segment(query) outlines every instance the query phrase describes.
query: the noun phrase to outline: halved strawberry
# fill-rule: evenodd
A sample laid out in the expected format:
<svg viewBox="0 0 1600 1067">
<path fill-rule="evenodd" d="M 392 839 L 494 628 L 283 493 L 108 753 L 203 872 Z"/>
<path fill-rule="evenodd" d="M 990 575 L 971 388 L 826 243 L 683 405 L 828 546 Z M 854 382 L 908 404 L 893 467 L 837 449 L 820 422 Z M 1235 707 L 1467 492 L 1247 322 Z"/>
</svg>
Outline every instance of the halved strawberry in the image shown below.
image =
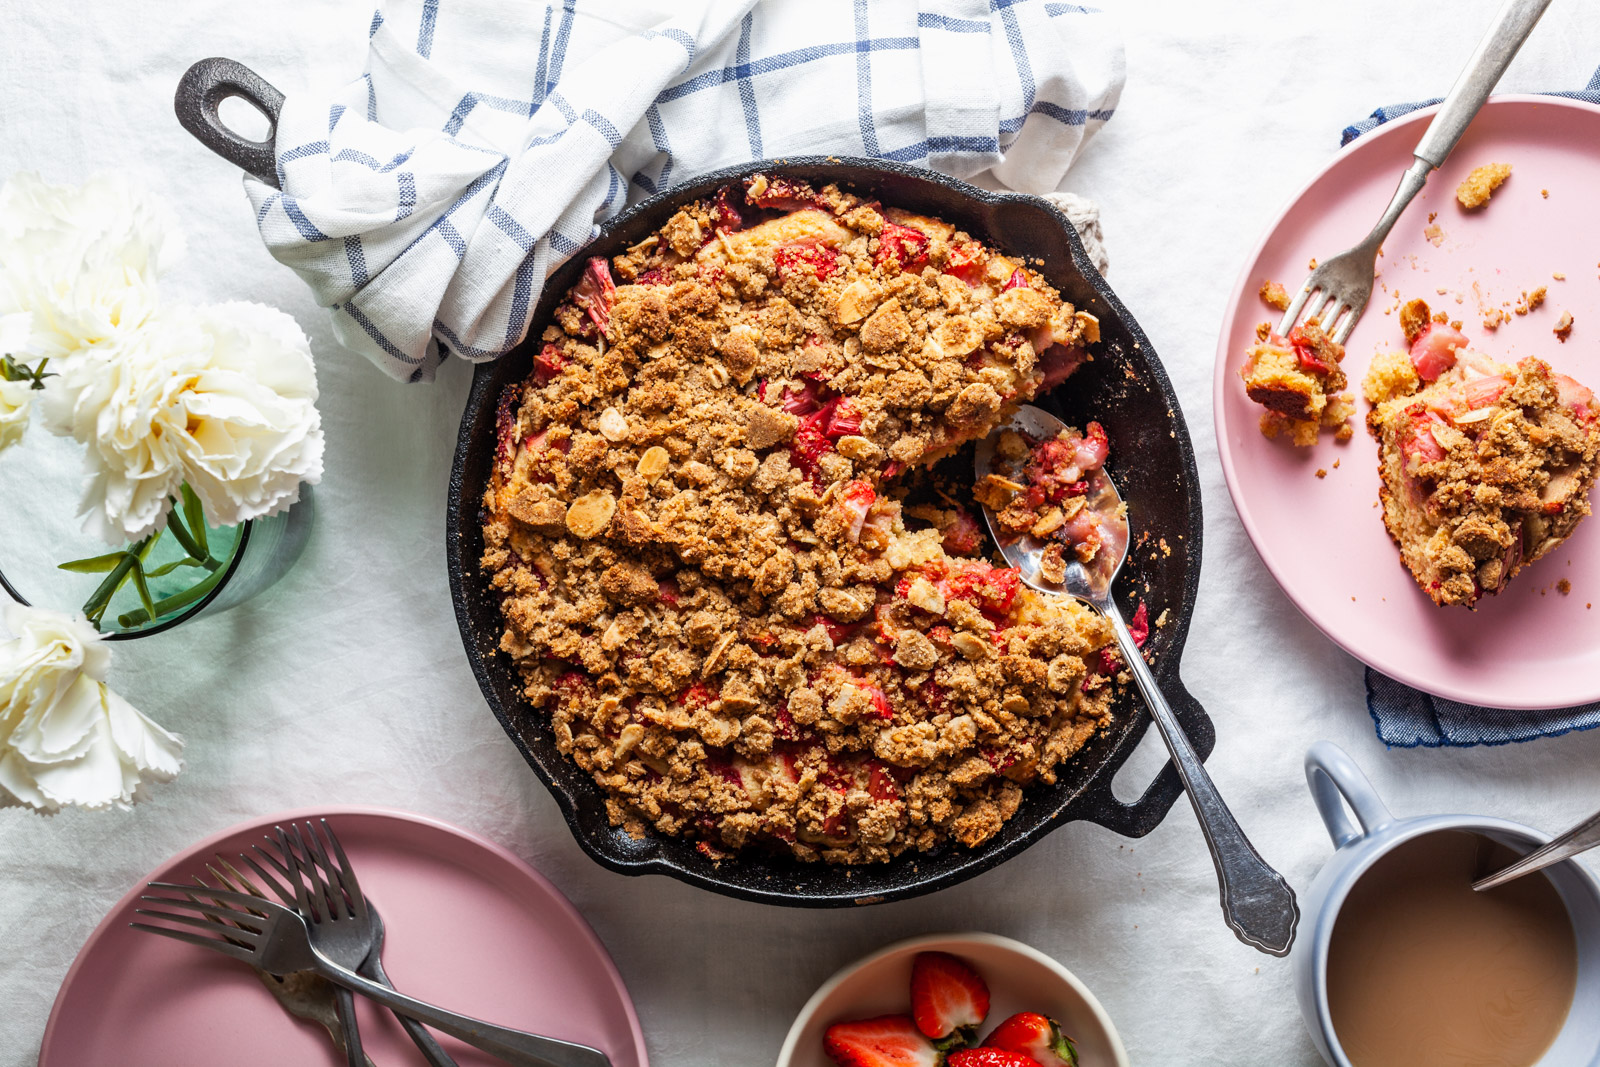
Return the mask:
<svg viewBox="0 0 1600 1067">
<path fill-rule="evenodd" d="M 1019 268 L 1014 271 L 1006 282 L 1002 287 L 1002 291 L 1009 290 L 1015 288 L 1026 288 L 1030 287 L 1026 276 L 1023 270 Z"/>
<path fill-rule="evenodd" d="M 1024 1055 L 1043 1067 L 1076 1067 L 1078 1060 L 1074 1042 L 1063 1033 L 1055 1020 L 1036 1012 L 1023 1012 L 1011 1016 L 999 1025 L 985 1040 L 984 1046 Z"/>
<path fill-rule="evenodd" d="M 1458 349 L 1464 349 L 1468 343 L 1467 338 L 1458 330 L 1444 323 L 1430 323 L 1415 340 L 1410 349 L 1410 356 L 1417 374 L 1425 382 L 1432 382 L 1456 363 Z"/>
<path fill-rule="evenodd" d="M 987 1015 L 991 998 L 986 984 L 973 968 L 956 956 L 941 952 L 921 952 L 914 958 L 911 979 L 911 1001 L 913 1017 L 920 1032 L 946 1045 L 967 1043 Z"/>
<path fill-rule="evenodd" d="M 996 1048 L 982 1047 L 960 1050 L 949 1055 L 946 1061 L 947 1067 L 1042 1067 L 1037 1061 L 1026 1055 Z"/>
</svg>

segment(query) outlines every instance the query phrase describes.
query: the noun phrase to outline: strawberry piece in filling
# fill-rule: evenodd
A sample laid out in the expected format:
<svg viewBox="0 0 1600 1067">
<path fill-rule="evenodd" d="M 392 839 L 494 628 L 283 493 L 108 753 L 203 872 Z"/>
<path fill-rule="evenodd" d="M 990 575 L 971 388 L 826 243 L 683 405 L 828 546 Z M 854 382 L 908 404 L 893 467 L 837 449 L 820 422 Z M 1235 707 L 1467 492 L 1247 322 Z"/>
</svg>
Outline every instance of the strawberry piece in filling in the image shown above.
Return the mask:
<svg viewBox="0 0 1600 1067">
<path fill-rule="evenodd" d="M 919 268 L 927 261 L 928 237 L 919 230 L 886 221 L 879 235 L 879 245 L 875 259 L 879 266 L 886 266 L 892 262 L 900 270 Z"/>
<path fill-rule="evenodd" d="M 609 327 L 611 306 L 614 299 L 615 287 L 608 260 L 603 257 L 591 257 L 582 278 L 572 291 L 573 300 L 587 313 L 601 333 L 605 333 Z"/>
<path fill-rule="evenodd" d="M 984 278 L 988 257 L 981 244 L 974 241 L 958 245 L 951 249 L 944 273 L 955 277 L 972 287 L 978 285 Z"/>
<path fill-rule="evenodd" d="M 1088 351 L 1078 346 L 1057 343 L 1043 350 L 1039 356 L 1039 366 L 1042 376 L 1040 391 L 1047 391 L 1062 383 L 1088 359 Z"/>
<path fill-rule="evenodd" d="M 1468 343 L 1467 339 L 1460 331 L 1442 323 L 1430 323 L 1417 337 L 1408 352 L 1418 377 L 1424 382 L 1431 382 L 1455 365 L 1458 349 L 1464 349 Z"/>
<path fill-rule="evenodd" d="M 568 363 L 566 356 L 554 344 L 546 343 L 534 360 L 535 374 L 538 380 L 542 383 L 548 382 L 557 376 Z"/>
<path fill-rule="evenodd" d="M 808 273 L 820 280 L 824 280 L 840 270 L 838 253 L 832 248 L 812 238 L 806 238 L 780 245 L 773 253 L 774 263 L 781 274 Z"/>
<path fill-rule="evenodd" d="M 857 480 L 847 484 L 840 493 L 837 504 L 848 524 L 847 535 L 851 543 L 859 543 L 861 531 L 867 517 L 868 512 L 876 499 L 876 493 L 869 483 Z"/>
</svg>

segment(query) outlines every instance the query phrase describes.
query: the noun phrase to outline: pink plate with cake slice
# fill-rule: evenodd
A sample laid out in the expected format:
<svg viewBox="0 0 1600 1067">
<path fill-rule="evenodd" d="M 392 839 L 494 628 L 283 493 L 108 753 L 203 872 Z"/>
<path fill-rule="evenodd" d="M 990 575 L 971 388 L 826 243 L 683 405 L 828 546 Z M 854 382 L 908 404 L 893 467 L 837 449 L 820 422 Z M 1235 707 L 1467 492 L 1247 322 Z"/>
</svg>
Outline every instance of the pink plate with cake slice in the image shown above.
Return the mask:
<svg viewBox="0 0 1600 1067">
<path fill-rule="evenodd" d="M 128 928 L 146 881 L 189 882 L 219 852 L 232 858 L 286 820 L 326 817 L 340 838 L 365 892 L 382 914 L 387 934 L 383 959 L 390 979 L 403 992 L 478 1018 L 598 1047 L 616 1067 L 648 1067 L 645 1046 L 631 1000 L 606 950 L 573 905 L 542 876 L 506 850 L 442 822 L 397 811 L 348 808 L 285 813 L 231 828 L 172 857 L 131 889 L 90 936 L 62 983 L 43 1039 L 39 1067 L 116 1064 L 120 1067 L 342 1067 L 346 1061 L 319 1026 L 289 1016 L 248 966 L 211 951 Z M 366 1052 L 377 1065 L 426 1062 L 391 1015 L 358 997 L 357 1012 Z M 443 1035 L 435 1036 L 462 1067 L 497 1064 L 502 1061 Z"/>
<path fill-rule="evenodd" d="M 1257 324 L 1282 317 L 1256 295 L 1264 279 L 1281 282 L 1292 293 L 1304 282 L 1311 257 L 1328 257 L 1358 242 L 1380 216 L 1435 109 L 1426 109 L 1384 125 L 1347 146 L 1291 201 L 1253 253 L 1235 285 L 1220 337 L 1214 385 L 1214 410 L 1222 465 L 1235 507 L 1260 557 L 1289 597 L 1326 635 L 1365 664 L 1429 693 L 1468 703 L 1510 708 L 1561 707 L 1600 699 L 1600 600 L 1600 518 L 1588 518 L 1569 539 L 1473 609 L 1435 606 L 1404 568 L 1379 516 L 1378 446 L 1362 425 L 1368 406 L 1359 396 L 1360 383 L 1376 351 L 1405 347 L 1397 307 L 1416 296 L 1461 322 L 1472 347 L 1504 363 L 1534 355 L 1590 387 L 1600 387 L 1600 241 L 1600 106 L 1548 96 L 1495 97 L 1478 115 L 1449 159 L 1407 209 L 1384 245 L 1373 299 L 1348 342 L 1344 366 L 1357 400 L 1356 435 L 1343 445 L 1328 436 L 1309 450 L 1264 437 L 1257 428 L 1261 408 L 1247 400 L 1238 373 Z M 1475 166 L 1510 162 L 1514 171 L 1485 207 L 1469 213 L 1456 204 L 1454 188 Z M 1488 331 L 1483 317 L 1496 308 L 1513 313 L 1524 294 L 1546 286 L 1544 305 Z M 1575 321 L 1563 344 L 1552 331 L 1564 311 Z"/>
</svg>

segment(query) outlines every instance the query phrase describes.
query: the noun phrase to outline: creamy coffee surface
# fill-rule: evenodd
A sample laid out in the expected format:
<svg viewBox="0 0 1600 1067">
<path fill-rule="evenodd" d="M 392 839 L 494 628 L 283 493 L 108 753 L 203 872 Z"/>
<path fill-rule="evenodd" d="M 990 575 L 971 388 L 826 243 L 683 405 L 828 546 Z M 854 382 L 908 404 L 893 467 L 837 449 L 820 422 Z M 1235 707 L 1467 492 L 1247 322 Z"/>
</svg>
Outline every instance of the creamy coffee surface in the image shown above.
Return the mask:
<svg viewBox="0 0 1600 1067">
<path fill-rule="evenodd" d="M 1354 1067 L 1427 1067 L 1470 1064 L 1482 1067 L 1528 1067 L 1538 1061 L 1557 1036 L 1573 1002 L 1577 976 L 1576 943 L 1570 919 L 1553 884 L 1542 874 L 1529 875 L 1488 892 L 1474 893 L 1470 883 L 1518 858 L 1516 853 L 1477 834 L 1445 830 L 1410 841 L 1380 859 L 1353 888 L 1336 919 L 1328 960 L 1328 994 L 1335 1033 Z"/>
</svg>

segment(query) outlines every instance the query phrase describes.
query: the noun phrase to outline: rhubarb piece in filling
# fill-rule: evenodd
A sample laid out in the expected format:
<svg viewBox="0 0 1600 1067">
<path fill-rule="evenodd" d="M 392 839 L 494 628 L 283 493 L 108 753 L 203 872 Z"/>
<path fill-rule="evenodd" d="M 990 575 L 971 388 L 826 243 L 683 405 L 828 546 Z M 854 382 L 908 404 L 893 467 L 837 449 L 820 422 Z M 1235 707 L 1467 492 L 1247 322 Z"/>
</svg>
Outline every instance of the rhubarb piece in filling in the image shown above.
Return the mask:
<svg viewBox="0 0 1600 1067">
<path fill-rule="evenodd" d="M 968 509 L 901 505 L 923 466 L 976 438 L 1088 359 L 1098 323 L 1072 307 L 1034 270 L 940 221 L 825 188 L 760 176 L 679 211 L 663 228 L 612 260 L 594 258 L 539 340 L 532 375 L 502 399 L 499 456 L 485 496 L 485 567 L 502 599 L 503 652 L 517 664 L 539 726 L 604 789 L 610 820 L 630 833 L 688 836 L 711 857 L 762 847 L 810 860 L 856 863 L 991 838 L 1017 809 L 1026 784 L 1054 781 L 1058 768 L 1109 720 L 1117 664 L 1107 623 L 1074 600 L 1035 594 L 995 558 Z"/>
<path fill-rule="evenodd" d="M 1600 458 L 1600 406 L 1589 389 L 1530 356 L 1509 367 L 1472 352 L 1462 352 L 1454 337 L 1429 336 L 1441 326 L 1434 323 L 1415 340 L 1410 353 L 1378 356 L 1364 383 L 1364 393 L 1377 404 L 1367 420 L 1380 445 L 1381 500 L 1385 525 L 1420 588 L 1439 605 L 1473 605 L 1481 595 L 1499 593 L 1516 573 L 1560 544 L 1590 511 L 1588 499 Z"/>
<path fill-rule="evenodd" d="M 1349 394 L 1342 392 L 1348 382 L 1340 364 L 1344 357 L 1344 347 L 1333 341 L 1313 318 L 1291 330 L 1288 337 L 1279 336 L 1265 323 L 1257 327 L 1257 342 L 1248 349 L 1241 373 L 1248 398 L 1266 408 L 1259 422 L 1262 433 L 1270 438 L 1286 433 L 1296 446 L 1315 445 L 1322 429 L 1333 430 L 1338 441 L 1348 440 L 1353 432 L 1347 422 L 1355 409 Z"/>
</svg>

